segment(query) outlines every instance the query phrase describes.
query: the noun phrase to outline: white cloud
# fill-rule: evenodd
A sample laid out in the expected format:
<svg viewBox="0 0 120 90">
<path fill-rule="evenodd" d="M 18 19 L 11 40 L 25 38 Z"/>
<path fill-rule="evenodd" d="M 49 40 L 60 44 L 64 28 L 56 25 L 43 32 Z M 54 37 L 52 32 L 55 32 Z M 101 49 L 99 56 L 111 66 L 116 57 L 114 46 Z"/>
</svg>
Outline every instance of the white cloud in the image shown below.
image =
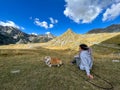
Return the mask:
<svg viewBox="0 0 120 90">
<path fill-rule="evenodd" d="M 7 22 L 0 21 L 0 25 L 5 26 L 9 26 L 20 29 L 24 30 L 25 28 L 17 25 L 12 21 L 5 21 Z"/>
<path fill-rule="evenodd" d="M 49 20 L 50 18 L 51 23 L 54 23 L 54 19 L 50 17 Z"/>
<path fill-rule="evenodd" d="M 97 16 L 103 12 L 101 11 L 103 11 L 113 4 L 116 3 L 120 2 L 120 0 L 65 0 L 66 3 L 64 13 L 65 16 L 70 18 L 72 20 L 77 23 L 89 23 L 96 19 Z"/>
<path fill-rule="evenodd" d="M 53 24 L 49 24 L 49 28 L 53 28 L 55 26 Z"/>
<path fill-rule="evenodd" d="M 25 30 L 25 28 L 23 27 L 20 28 L 23 30 Z"/>
<path fill-rule="evenodd" d="M 45 34 L 50 34 L 50 32 L 46 32 Z"/>
<path fill-rule="evenodd" d="M 101 20 L 105 21 L 108 20 L 112 20 L 119 16 L 120 14 L 120 3 L 116 3 L 118 4 L 114 4 L 110 7 L 112 8 L 108 8 L 103 15 L 103 19 Z"/>
<path fill-rule="evenodd" d="M 34 21 L 35 24 L 46 29 L 51 28 L 53 28 L 56 23 L 58 23 L 58 20 L 52 18 L 52 17 L 48 18 L 50 19 L 50 25 L 48 22 L 44 21 L 41 22 L 39 19 L 40 18 L 35 18 Z"/>
<path fill-rule="evenodd" d="M 36 35 L 37 36 L 39 34 L 35 33 L 31 33 L 31 35 Z"/>
<path fill-rule="evenodd" d="M 35 21 L 39 21 L 39 18 L 35 18 Z"/>
<path fill-rule="evenodd" d="M 8 21 L 6 22 L 0 21 L 0 25 L 5 26 L 11 26 L 19 29 L 21 28 L 12 21 Z"/>
<path fill-rule="evenodd" d="M 55 20 L 55 23 L 58 23 L 58 20 Z"/>
<path fill-rule="evenodd" d="M 46 21 L 40 22 L 39 19 L 36 18 L 34 22 L 36 25 L 43 27 L 46 29 L 50 28 L 48 27 L 48 23 Z"/>
<path fill-rule="evenodd" d="M 51 17 L 49 18 L 52 24 L 54 24 L 58 23 L 58 20 L 54 19 Z"/>
</svg>

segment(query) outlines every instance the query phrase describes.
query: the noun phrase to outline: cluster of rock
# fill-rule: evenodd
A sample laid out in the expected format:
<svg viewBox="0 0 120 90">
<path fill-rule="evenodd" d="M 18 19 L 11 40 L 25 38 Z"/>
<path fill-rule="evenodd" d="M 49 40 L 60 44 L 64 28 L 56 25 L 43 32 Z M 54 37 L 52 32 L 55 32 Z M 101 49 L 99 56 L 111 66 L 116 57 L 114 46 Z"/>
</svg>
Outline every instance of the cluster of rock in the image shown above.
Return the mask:
<svg viewBox="0 0 120 90">
<path fill-rule="evenodd" d="M 1 26 L 0 24 L 0 45 L 11 44 L 21 44 L 32 43 L 47 42 L 50 40 L 52 40 L 52 39 L 56 37 L 50 33 L 48 34 L 40 35 L 28 34 L 23 32 L 17 28 L 9 26 Z"/>
</svg>

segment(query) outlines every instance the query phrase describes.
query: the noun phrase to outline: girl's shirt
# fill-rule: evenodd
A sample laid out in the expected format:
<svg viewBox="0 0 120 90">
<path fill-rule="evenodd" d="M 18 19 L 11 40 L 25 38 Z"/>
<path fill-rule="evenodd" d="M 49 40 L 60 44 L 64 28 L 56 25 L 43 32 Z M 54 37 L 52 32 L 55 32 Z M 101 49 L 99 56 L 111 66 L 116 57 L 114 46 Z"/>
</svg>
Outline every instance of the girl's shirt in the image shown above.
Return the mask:
<svg viewBox="0 0 120 90">
<path fill-rule="evenodd" d="M 79 66 L 81 70 L 86 70 L 87 75 L 90 75 L 90 69 L 92 68 L 93 62 L 91 52 L 90 48 L 89 50 L 82 50 L 80 53 L 80 62 Z"/>
</svg>

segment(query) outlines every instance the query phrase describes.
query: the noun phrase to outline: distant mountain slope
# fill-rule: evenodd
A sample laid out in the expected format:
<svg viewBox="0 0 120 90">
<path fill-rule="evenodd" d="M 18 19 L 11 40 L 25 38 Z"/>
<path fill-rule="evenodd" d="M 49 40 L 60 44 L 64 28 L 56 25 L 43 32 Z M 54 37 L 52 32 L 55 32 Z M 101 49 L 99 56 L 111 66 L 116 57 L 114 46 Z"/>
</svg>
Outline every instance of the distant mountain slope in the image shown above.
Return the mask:
<svg viewBox="0 0 120 90">
<path fill-rule="evenodd" d="M 33 34 L 30 35 L 23 32 L 17 28 L 16 28 L 9 26 L 1 26 L 0 24 L 0 45 L 9 44 L 13 44 L 18 43 L 16 44 L 29 43 L 35 43 L 42 42 L 46 42 L 53 39 L 54 38 L 56 37 L 50 33 L 49 34 L 41 35 L 31 35 Z"/>
<path fill-rule="evenodd" d="M 77 50 L 79 49 L 79 45 L 83 43 L 88 44 L 86 45 L 91 46 L 95 45 L 95 48 L 100 46 L 102 50 L 103 47 L 106 48 L 104 51 L 103 49 L 103 53 L 105 50 L 108 51 L 107 49 L 108 49 L 107 47 L 113 47 L 117 48 L 115 47 L 119 48 L 120 46 L 120 33 L 104 33 L 90 34 L 86 34 L 82 35 L 76 34 L 71 30 L 69 30 L 60 36 L 48 42 L 44 43 L 38 43 L 34 44 L 36 43 L 32 44 L 34 43 L 25 44 L 9 45 L 5 46 L 4 44 L 4 46 L 0 46 L 0 48 L 3 48 L 12 49 L 10 48 L 14 49 L 12 48 L 17 49 L 27 49 L 36 48 L 36 49 L 40 47 L 52 49 L 68 49 Z M 99 51 L 98 49 L 94 49 L 94 50 L 98 50 Z"/>
<path fill-rule="evenodd" d="M 51 40 L 57 36 L 52 35 L 54 34 L 48 33 L 48 34 L 36 35 L 32 35 L 32 33 L 29 37 L 30 42 L 33 43 L 40 43 L 47 42 Z"/>
<path fill-rule="evenodd" d="M 58 37 L 48 42 L 50 45 L 57 46 L 64 46 L 73 42 L 77 39 L 75 38 L 79 38 L 79 35 L 74 33 L 71 29 L 68 29 L 65 33 Z"/>
<path fill-rule="evenodd" d="M 103 33 L 91 34 L 87 34 L 79 35 L 81 34 L 76 34 L 70 29 L 68 29 L 65 33 L 58 37 L 46 43 L 45 43 L 43 47 L 45 47 L 53 49 L 60 49 L 58 48 L 64 49 L 65 48 L 78 49 L 78 46 L 83 43 L 84 43 L 90 46 L 94 44 L 97 44 L 102 42 L 113 37 L 117 35 L 120 35 L 120 33 Z"/>
<path fill-rule="evenodd" d="M 12 27 L 11 26 L 2 26 L 0 25 L 0 34 L 5 36 L 5 37 L 8 37 L 8 38 L 6 42 L 9 44 L 11 44 L 11 42 L 10 41 L 12 40 L 13 41 L 13 43 L 18 43 L 19 42 L 19 43 L 25 43 L 26 42 L 26 43 L 31 41 L 29 41 L 29 35 L 21 31 L 18 28 Z M 5 41 L 5 39 L 3 39 L 3 42 Z M 23 42 L 23 41 L 25 41 Z M 2 38 L 2 37 L 1 37 Z M 8 41 L 8 42 L 7 41 Z M 1 43 L 2 44 L 2 43 Z M 3 44 L 4 44 L 4 43 Z"/>
<path fill-rule="evenodd" d="M 105 28 L 101 28 L 90 30 L 88 33 L 87 31 L 88 34 L 95 33 L 109 33 L 120 32 L 120 24 L 114 24 Z"/>
<path fill-rule="evenodd" d="M 11 37 L 10 37 L 0 34 L 0 45 L 5 45 L 11 43 L 11 44 L 15 44 L 15 40 Z"/>
</svg>

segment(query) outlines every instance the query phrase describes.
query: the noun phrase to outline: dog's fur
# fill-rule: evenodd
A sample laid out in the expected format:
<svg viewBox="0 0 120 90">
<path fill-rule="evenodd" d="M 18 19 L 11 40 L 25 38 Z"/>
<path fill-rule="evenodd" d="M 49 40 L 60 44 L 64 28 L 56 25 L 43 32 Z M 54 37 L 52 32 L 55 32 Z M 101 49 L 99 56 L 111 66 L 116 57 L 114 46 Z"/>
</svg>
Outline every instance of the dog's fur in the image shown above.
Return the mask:
<svg viewBox="0 0 120 90">
<path fill-rule="evenodd" d="M 45 56 L 44 60 L 47 66 L 48 65 L 50 67 L 54 65 L 57 65 L 58 67 L 64 63 L 61 62 L 63 61 L 57 58 L 52 58 L 49 56 Z"/>
</svg>

